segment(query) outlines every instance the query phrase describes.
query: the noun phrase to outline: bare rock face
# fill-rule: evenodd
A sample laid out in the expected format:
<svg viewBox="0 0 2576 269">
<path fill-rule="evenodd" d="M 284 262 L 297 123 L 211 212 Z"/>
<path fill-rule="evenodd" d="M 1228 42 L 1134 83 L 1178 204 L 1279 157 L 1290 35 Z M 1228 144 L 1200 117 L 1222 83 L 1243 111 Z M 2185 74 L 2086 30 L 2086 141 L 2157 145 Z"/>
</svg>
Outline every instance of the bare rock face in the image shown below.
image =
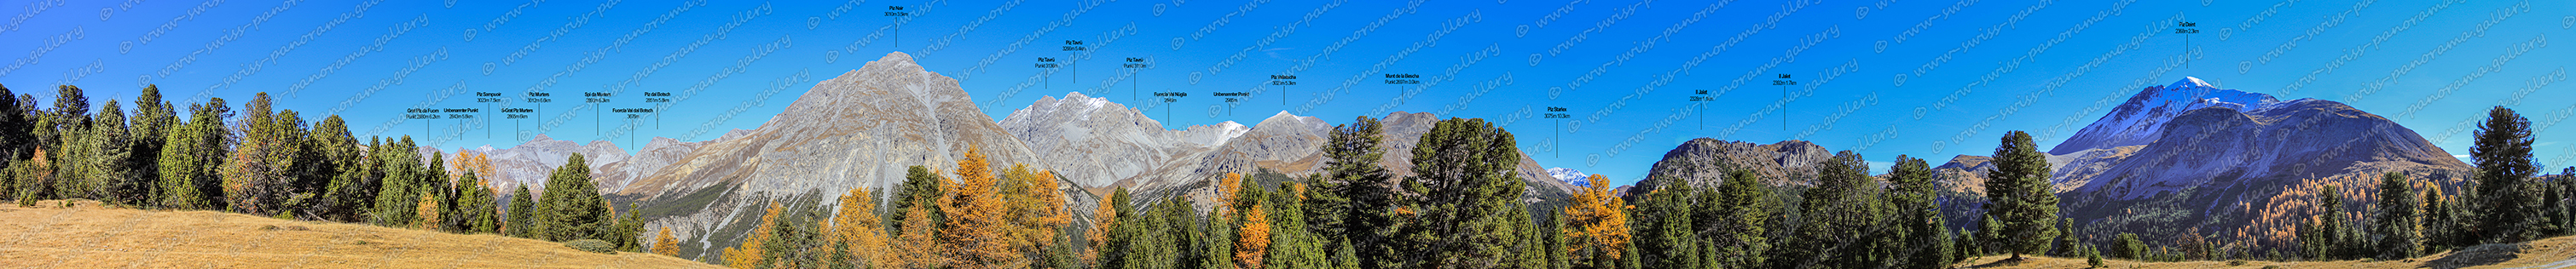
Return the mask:
<svg viewBox="0 0 2576 269">
<path fill-rule="evenodd" d="M 1003 129 L 1030 146 L 1050 168 L 1057 169 L 1059 175 L 1085 186 L 1103 186 L 1149 173 L 1159 165 L 1176 162 L 1183 158 L 1206 153 L 1252 128 L 1228 121 L 1215 125 L 1193 126 L 1184 130 L 1164 130 L 1158 121 L 1146 117 L 1134 109 L 1100 98 L 1084 96 L 1077 92 L 1067 94 L 1066 98 L 1044 97 L 1026 108 L 1016 111 L 998 123 Z"/>
<path fill-rule="evenodd" d="M 897 52 L 867 63 L 864 67 L 821 82 L 759 128 L 708 143 L 620 190 L 619 195 L 641 197 L 648 212 L 672 212 L 665 216 L 649 216 L 648 228 L 670 227 L 684 239 L 718 247 L 734 245 L 761 210 L 754 207 L 772 199 L 796 197 L 817 198 L 827 206 L 839 206 L 832 198 L 854 189 L 872 189 L 881 196 L 903 180 L 908 166 L 922 165 L 947 175 L 970 149 L 985 155 L 996 170 L 1020 163 L 1047 170 L 1039 156 L 980 111 L 955 79 L 924 70 L 908 55 Z M 1064 189 L 1078 191 L 1071 183 Z"/>
<path fill-rule="evenodd" d="M 2052 177 L 2063 200 L 2061 209 L 2083 226 L 2078 231 L 2105 233 L 2133 232 L 2152 238 L 2172 238 L 2185 232 L 2219 236 L 2221 241 L 2241 240 L 2269 246 L 2288 246 L 2297 223 L 2316 215 L 2314 197 L 2325 186 L 2338 186 L 2352 209 L 2367 213 L 2381 174 L 2392 172 L 2407 175 L 2422 188 L 2456 188 L 2473 169 L 2409 129 L 2386 119 L 2337 102 L 2312 99 L 2277 101 L 2268 95 L 2213 88 L 2196 79 L 2186 79 L 2173 85 L 2149 87 L 2051 152 L 2058 163 Z"/>
<path fill-rule="evenodd" d="M 1818 163 L 1832 158 L 1832 153 L 1823 147 L 1806 141 L 1793 140 L 1764 145 L 1738 141 L 1721 141 L 1700 137 L 1684 143 L 1667 152 L 1650 170 L 1647 179 L 1637 183 L 1636 191 L 1651 191 L 1663 187 L 1663 178 L 1681 178 L 1691 183 L 1693 188 L 1714 188 L 1723 184 L 1727 171 L 1748 170 L 1772 186 L 1798 185 L 1803 186 L 1814 185 Z"/>
<path fill-rule="evenodd" d="M 1957 193 L 1982 197 L 1985 193 L 1984 185 L 1992 172 L 1996 169 L 1990 156 L 1957 155 L 1947 162 L 1934 168 L 1937 187 L 1946 192 Z"/>
</svg>

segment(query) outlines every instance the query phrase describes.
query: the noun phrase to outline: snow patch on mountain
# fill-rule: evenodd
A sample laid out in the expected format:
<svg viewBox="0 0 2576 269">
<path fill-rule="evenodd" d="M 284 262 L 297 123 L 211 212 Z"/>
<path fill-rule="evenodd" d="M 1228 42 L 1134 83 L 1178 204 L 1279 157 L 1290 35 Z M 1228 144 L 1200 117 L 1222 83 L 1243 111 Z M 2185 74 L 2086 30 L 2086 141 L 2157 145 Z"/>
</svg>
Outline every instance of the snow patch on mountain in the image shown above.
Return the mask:
<svg viewBox="0 0 2576 269">
<path fill-rule="evenodd" d="M 1562 182 L 1579 187 L 1592 187 L 1588 181 L 1588 175 L 1578 170 L 1570 168 L 1556 167 L 1558 168 L 1549 168 L 1545 171 L 1556 179 Z"/>
</svg>

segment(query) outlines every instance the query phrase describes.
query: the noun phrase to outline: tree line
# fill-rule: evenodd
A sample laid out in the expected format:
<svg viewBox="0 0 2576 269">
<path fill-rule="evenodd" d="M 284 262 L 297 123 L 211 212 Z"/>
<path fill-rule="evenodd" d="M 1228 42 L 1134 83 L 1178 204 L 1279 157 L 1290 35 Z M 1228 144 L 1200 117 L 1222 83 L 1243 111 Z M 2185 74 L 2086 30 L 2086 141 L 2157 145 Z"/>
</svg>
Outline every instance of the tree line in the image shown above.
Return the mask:
<svg viewBox="0 0 2576 269">
<path fill-rule="evenodd" d="M 20 206 L 37 206 L 41 199 L 89 199 L 120 207 L 171 210 L 214 210 L 298 220 L 347 222 L 463 233 L 491 233 L 546 240 L 600 239 L 630 251 L 639 250 L 642 219 L 634 214 L 618 214 L 592 183 L 584 158 L 576 154 L 550 176 L 541 196 L 522 185 L 506 196 L 481 177 L 497 173 L 485 155 L 459 151 L 451 164 L 435 149 L 424 153 L 410 136 L 354 138 L 339 115 L 328 115 L 318 122 L 309 121 L 293 109 L 273 109 L 271 96 L 260 92 L 236 111 L 220 97 L 189 104 L 184 114 L 163 98 L 156 86 L 144 86 L 129 114 L 117 99 L 104 102 L 94 111 L 80 87 L 60 85 L 50 108 L 41 110 L 32 94 L 15 94 L 0 85 L 0 158 L 0 199 L 15 199 Z"/>
</svg>

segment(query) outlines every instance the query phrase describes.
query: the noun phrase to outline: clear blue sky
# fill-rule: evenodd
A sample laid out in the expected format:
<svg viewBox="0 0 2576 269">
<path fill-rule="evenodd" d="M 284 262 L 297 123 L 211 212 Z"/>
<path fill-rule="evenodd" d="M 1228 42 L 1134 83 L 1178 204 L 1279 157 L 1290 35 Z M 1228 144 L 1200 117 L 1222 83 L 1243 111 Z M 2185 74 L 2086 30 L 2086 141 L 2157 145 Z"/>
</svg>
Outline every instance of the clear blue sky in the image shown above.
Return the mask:
<svg viewBox="0 0 2576 269">
<path fill-rule="evenodd" d="M 50 104 L 56 83 L 82 86 L 94 102 L 130 101 L 141 84 L 155 84 L 182 106 L 196 96 L 223 97 L 237 105 L 262 90 L 280 96 L 278 107 L 316 115 L 339 108 L 357 134 L 432 136 L 440 148 L 508 146 L 538 133 L 565 140 L 612 140 L 630 150 L 651 136 L 711 139 L 727 130 L 755 128 L 813 84 L 895 50 L 915 54 L 929 70 L 960 78 L 989 116 L 1002 117 L 1038 98 L 1080 91 L 1142 108 L 1174 129 L 1231 120 L 1250 125 L 1281 110 L 1341 122 L 1398 110 L 1503 121 L 1540 164 L 1608 175 L 1621 184 L 1636 181 L 1664 150 L 1695 137 L 1750 141 L 1810 140 L 1836 150 L 1857 149 L 1881 168 L 1900 153 L 1941 161 L 1955 154 L 1986 154 L 2005 130 L 2029 130 L 2052 146 L 2146 85 L 2162 85 L 2191 75 L 2231 88 L 2280 96 L 2340 101 L 2398 121 L 2455 154 L 2466 154 L 2469 125 L 2486 107 L 2505 103 L 2547 127 L 2576 113 L 2576 83 L 2559 82 L 2532 89 L 2576 55 L 2547 39 L 2576 37 L 2576 3 L 2561 1 L 2374 1 L 2367 4 L 2303 1 L 1575 1 L 977 1 L 383 1 L 9 1 L 0 3 L 9 24 L 0 28 L 0 83 Z M 478 104 L 474 91 L 517 95 L 532 90 L 553 93 L 556 99 L 524 120 L 497 119 L 480 128 L 468 120 L 402 120 L 406 108 L 538 107 L 530 103 Z M 604 108 L 649 108 L 643 92 L 671 92 L 676 100 L 630 134 L 611 135 L 627 114 L 576 111 L 584 92 L 620 91 Z M 2576 159 L 2576 127 L 2538 131 L 2538 159 L 2560 167 Z M 1248 92 L 1291 70 L 1299 79 L 1283 95 L 1275 85 L 1229 106 L 1210 92 Z M 1150 104 L 1129 95 L 1165 91 L 1191 93 L 1171 104 Z M 1425 87 L 1384 84 L 1388 73 L 1417 74 Z M 1056 57 L 1067 66 L 1039 80 L 1038 57 Z M 905 6 L 912 17 L 895 31 L 887 6 Z M 1119 63 L 1132 56 L 1151 63 L 1128 76 Z M 1065 40 L 1085 41 L 1089 56 L 1062 51 Z M 1547 107 L 1563 107 L 1570 120 L 1544 119 Z M 2176 22 L 2196 22 L 2196 34 L 2175 34 Z M 1778 74 L 1789 74 L 1797 86 L 1773 86 Z M 1690 101 L 1702 89 L 1713 101 Z"/>
</svg>

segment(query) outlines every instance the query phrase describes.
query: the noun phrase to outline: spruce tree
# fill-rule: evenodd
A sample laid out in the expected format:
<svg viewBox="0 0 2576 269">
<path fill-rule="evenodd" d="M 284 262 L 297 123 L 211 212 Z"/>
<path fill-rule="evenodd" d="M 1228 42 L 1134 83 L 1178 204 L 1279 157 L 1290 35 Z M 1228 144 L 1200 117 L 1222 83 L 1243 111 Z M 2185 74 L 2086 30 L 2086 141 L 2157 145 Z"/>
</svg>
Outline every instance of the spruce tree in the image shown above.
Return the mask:
<svg viewBox="0 0 2576 269">
<path fill-rule="evenodd" d="M 2374 220 L 2374 237 L 2378 238 L 2375 255 L 2378 259 L 2391 260 L 2414 257 L 2421 249 L 2421 236 L 2417 231 L 2417 203 L 2404 175 L 2396 172 L 2387 172 L 2382 178 L 2376 207 L 2380 210 Z"/>
<path fill-rule="evenodd" d="M 906 178 L 894 195 L 892 207 L 897 212 L 906 212 L 916 207 L 931 209 L 924 215 L 930 219 L 922 222 L 934 225 L 926 230 L 934 234 L 943 228 L 938 227 L 939 223 L 944 223 L 942 215 L 936 209 L 939 198 L 947 195 L 941 189 L 946 180 L 925 166 L 915 165 L 908 168 Z M 913 222 L 908 221 L 909 215 L 897 214 L 889 223 L 888 231 L 908 231 L 907 226 Z"/>
<path fill-rule="evenodd" d="M 456 215 L 461 220 L 455 229 L 465 233 L 487 233 L 498 232 L 499 224 L 496 209 L 495 193 L 485 186 L 477 173 L 468 171 L 458 178 L 459 193 Z"/>
<path fill-rule="evenodd" d="M 1510 215 L 1527 214 L 1520 201 L 1526 185 L 1513 170 L 1521 158 L 1512 134 L 1481 119 L 1451 119 L 1438 121 L 1419 141 L 1413 150 L 1412 161 L 1415 176 L 1407 179 L 1408 184 L 1418 184 L 1423 191 L 1419 197 L 1421 204 L 1415 227 L 1406 227 L 1408 244 L 1420 247 L 1409 258 L 1410 267 L 1444 267 L 1487 268 L 1503 266 L 1502 262 L 1510 257 L 1513 232 Z"/>
<path fill-rule="evenodd" d="M 2445 196 L 2442 188 L 2436 186 L 2431 188 L 2427 188 L 2424 195 L 2424 218 L 2421 225 L 2424 238 L 2424 252 L 2429 253 L 2440 252 L 2460 245 L 2462 234 L 2459 230 L 2460 226 L 2459 209 L 2453 206 L 2449 196 Z"/>
<path fill-rule="evenodd" d="M 2534 184 L 2528 184 L 2529 178 L 2539 171 L 2531 155 L 2532 143 L 2530 123 L 2512 109 L 2496 106 L 2489 111 L 2486 120 L 2478 125 L 2470 155 L 2477 170 L 2475 187 L 2477 226 L 2470 229 L 2478 233 L 2476 240 L 2483 243 L 2506 243 L 2519 242 L 2535 238 L 2539 234 L 2527 228 L 2533 227 L 2535 209 L 2539 204 L 2535 196 Z"/>
<path fill-rule="evenodd" d="M 130 172 L 129 179 L 135 181 L 127 183 L 136 188 L 133 204 L 150 206 L 155 205 L 162 190 L 158 182 L 160 174 L 158 162 L 169 135 L 176 127 L 178 121 L 176 111 L 169 102 L 165 101 L 156 86 L 148 84 L 134 102 L 134 113 L 129 120 L 130 124 L 129 130 L 130 156 L 124 164 Z M 5 91 L 0 91 L 0 95 L 6 95 Z M 7 156 L 4 152 L 0 156 Z"/>
<path fill-rule="evenodd" d="M 2019 261 L 2024 253 L 2045 253 L 2050 246 L 2050 241 L 2057 237 L 2058 207 L 2059 202 L 2048 179 L 2052 170 L 2046 160 L 2046 154 L 2035 149 L 2036 145 L 2027 133 L 2020 131 L 2010 131 L 2004 138 L 1993 154 L 1995 169 L 1986 183 L 1987 195 L 1986 215 L 2000 224 L 1992 230 L 1995 245 L 2012 256 L 2009 260 Z"/>
</svg>

